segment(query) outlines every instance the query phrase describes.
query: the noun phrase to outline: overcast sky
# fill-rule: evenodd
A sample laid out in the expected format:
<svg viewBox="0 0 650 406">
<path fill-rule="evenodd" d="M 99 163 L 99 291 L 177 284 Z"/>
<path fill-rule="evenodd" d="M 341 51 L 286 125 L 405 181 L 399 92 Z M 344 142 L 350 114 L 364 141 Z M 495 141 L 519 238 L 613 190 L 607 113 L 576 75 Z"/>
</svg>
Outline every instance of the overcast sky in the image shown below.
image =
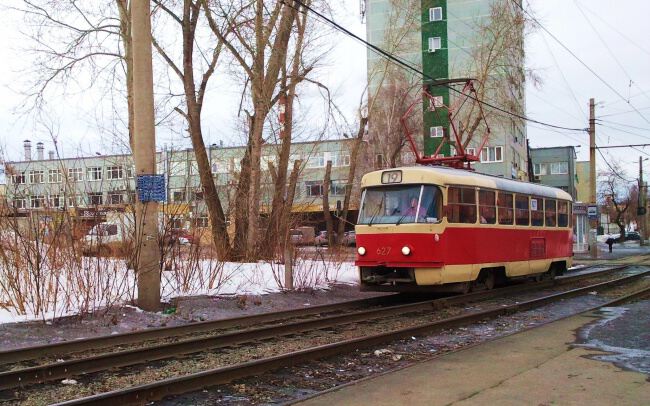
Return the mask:
<svg viewBox="0 0 650 406">
<path fill-rule="evenodd" d="M 650 142 L 650 49 L 648 29 L 650 2 L 641 0 L 531 0 L 527 6 L 546 28 L 599 76 L 600 80 L 542 29 L 538 28 L 526 41 L 527 68 L 532 69 L 542 78 L 541 88 L 536 88 L 529 82 L 527 88 L 527 115 L 537 120 L 571 128 L 588 127 L 588 101 L 591 96 L 597 100 L 596 116 L 602 120 L 597 128 L 597 144 L 602 145 L 639 144 Z M 0 14 L 0 34 L 5 40 L 0 43 L 0 132 L 0 142 L 9 160 L 22 159 L 22 139 L 49 142 L 49 137 L 42 127 L 35 128 L 32 120 L 15 113 L 23 98 L 19 93 L 30 58 L 19 50 L 24 43 L 19 31 L 22 21 L 16 13 L 4 12 Z M 365 79 L 366 51 L 362 45 L 340 34 L 332 37 L 333 52 L 320 69 L 320 79 L 329 86 L 350 121 L 354 120 L 354 109 L 358 105 Z M 103 151 L 97 121 L 97 107 L 89 95 L 80 91 L 49 102 L 54 115 L 60 143 L 66 153 Z M 224 141 L 226 145 L 240 144 L 239 138 L 228 136 L 236 131 L 236 108 L 230 103 L 220 104 L 219 95 L 228 94 L 227 84 L 215 82 L 216 89 L 206 109 L 208 120 L 204 127 L 209 142 Z M 543 147 L 561 145 L 581 145 L 577 150 L 579 160 L 588 160 L 588 135 L 584 133 L 551 130 L 535 124 L 528 124 L 528 136 L 531 147 Z M 650 148 L 635 150 L 627 148 L 603 151 L 608 159 L 621 161 L 631 178 L 637 176 L 639 155 L 650 157 Z M 336 17 L 338 22 L 358 34 L 365 35 L 365 27 L 360 23 L 358 0 L 341 0 L 341 10 Z M 313 91 L 301 100 L 304 113 L 320 116 L 322 110 Z M 184 143 L 163 130 L 158 133 L 159 141 Z M 18 4 L 19 0 L 3 0 L 2 4 Z M 599 155 L 598 168 L 606 168 Z M 650 172 L 650 160 L 646 169 Z"/>
</svg>

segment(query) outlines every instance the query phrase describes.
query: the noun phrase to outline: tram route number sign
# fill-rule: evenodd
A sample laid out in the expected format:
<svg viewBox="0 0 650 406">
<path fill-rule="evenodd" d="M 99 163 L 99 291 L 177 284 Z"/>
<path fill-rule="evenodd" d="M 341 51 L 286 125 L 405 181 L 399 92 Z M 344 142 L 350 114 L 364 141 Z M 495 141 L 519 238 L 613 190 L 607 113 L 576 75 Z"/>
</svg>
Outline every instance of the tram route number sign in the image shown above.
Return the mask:
<svg viewBox="0 0 650 406">
<path fill-rule="evenodd" d="M 400 170 L 392 170 L 390 171 L 384 171 L 381 176 L 381 180 L 382 184 L 402 183 L 402 171 Z"/>
<path fill-rule="evenodd" d="M 149 202 L 153 201 L 162 202 L 166 200 L 165 175 L 152 174 L 150 175 L 137 175 L 137 187 L 138 198 L 140 202 Z"/>
<path fill-rule="evenodd" d="M 598 210 L 596 205 L 589 205 L 587 208 L 587 214 L 589 219 L 594 219 L 594 220 L 598 218 Z"/>
</svg>

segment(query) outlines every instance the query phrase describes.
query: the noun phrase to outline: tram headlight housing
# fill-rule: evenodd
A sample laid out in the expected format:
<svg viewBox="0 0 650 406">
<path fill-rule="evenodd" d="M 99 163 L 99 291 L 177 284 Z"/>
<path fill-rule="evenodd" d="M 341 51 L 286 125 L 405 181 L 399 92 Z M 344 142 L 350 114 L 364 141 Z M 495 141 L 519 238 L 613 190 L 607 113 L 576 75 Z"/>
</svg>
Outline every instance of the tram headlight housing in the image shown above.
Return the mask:
<svg viewBox="0 0 650 406">
<path fill-rule="evenodd" d="M 363 248 L 362 246 L 357 248 L 357 253 L 361 256 L 365 255 L 366 254 L 366 250 L 364 246 Z"/>
<path fill-rule="evenodd" d="M 403 255 L 407 256 L 411 254 L 411 248 L 409 246 L 406 246 L 402 247 L 401 251 Z"/>
</svg>

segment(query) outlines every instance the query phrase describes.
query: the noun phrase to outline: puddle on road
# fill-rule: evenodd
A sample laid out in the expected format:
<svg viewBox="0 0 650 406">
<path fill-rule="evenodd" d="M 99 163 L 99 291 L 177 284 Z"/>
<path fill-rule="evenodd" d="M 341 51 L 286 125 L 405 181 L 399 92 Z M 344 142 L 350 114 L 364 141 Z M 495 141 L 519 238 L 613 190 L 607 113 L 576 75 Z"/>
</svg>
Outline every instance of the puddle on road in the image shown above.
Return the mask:
<svg viewBox="0 0 650 406">
<path fill-rule="evenodd" d="M 599 320 L 589 324 L 578 331 L 578 339 L 575 346 L 600 350 L 607 353 L 590 356 L 589 358 L 612 363 L 621 368 L 635 371 L 650 375 L 650 299 L 630 304 L 625 307 L 608 307 L 600 309 L 596 314 L 600 316 Z"/>
</svg>

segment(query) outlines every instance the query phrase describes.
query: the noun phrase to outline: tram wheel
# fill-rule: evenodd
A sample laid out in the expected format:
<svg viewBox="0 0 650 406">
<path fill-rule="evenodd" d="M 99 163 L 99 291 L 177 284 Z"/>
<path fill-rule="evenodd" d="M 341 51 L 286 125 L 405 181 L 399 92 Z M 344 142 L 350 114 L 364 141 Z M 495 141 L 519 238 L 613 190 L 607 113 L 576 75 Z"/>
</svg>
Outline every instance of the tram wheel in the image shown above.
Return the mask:
<svg viewBox="0 0 650 406">
<path fill-rule="evenodd" d="M 496 283 L 496 277 L 495 272 L 488 272 L 484 279 L 483 283 L 485 287 L 487 290 L 491 290 L 495 287 Z"/>
<path fill-rule="evenodd" d="M 464 282 L 459 284 L 460 286 L 460 292 L 463 294 L 467 294 L 471 292 L 473 287 L 473 282 L 471 281 L 467 281 L 469 282 Z"/>
</svg>

